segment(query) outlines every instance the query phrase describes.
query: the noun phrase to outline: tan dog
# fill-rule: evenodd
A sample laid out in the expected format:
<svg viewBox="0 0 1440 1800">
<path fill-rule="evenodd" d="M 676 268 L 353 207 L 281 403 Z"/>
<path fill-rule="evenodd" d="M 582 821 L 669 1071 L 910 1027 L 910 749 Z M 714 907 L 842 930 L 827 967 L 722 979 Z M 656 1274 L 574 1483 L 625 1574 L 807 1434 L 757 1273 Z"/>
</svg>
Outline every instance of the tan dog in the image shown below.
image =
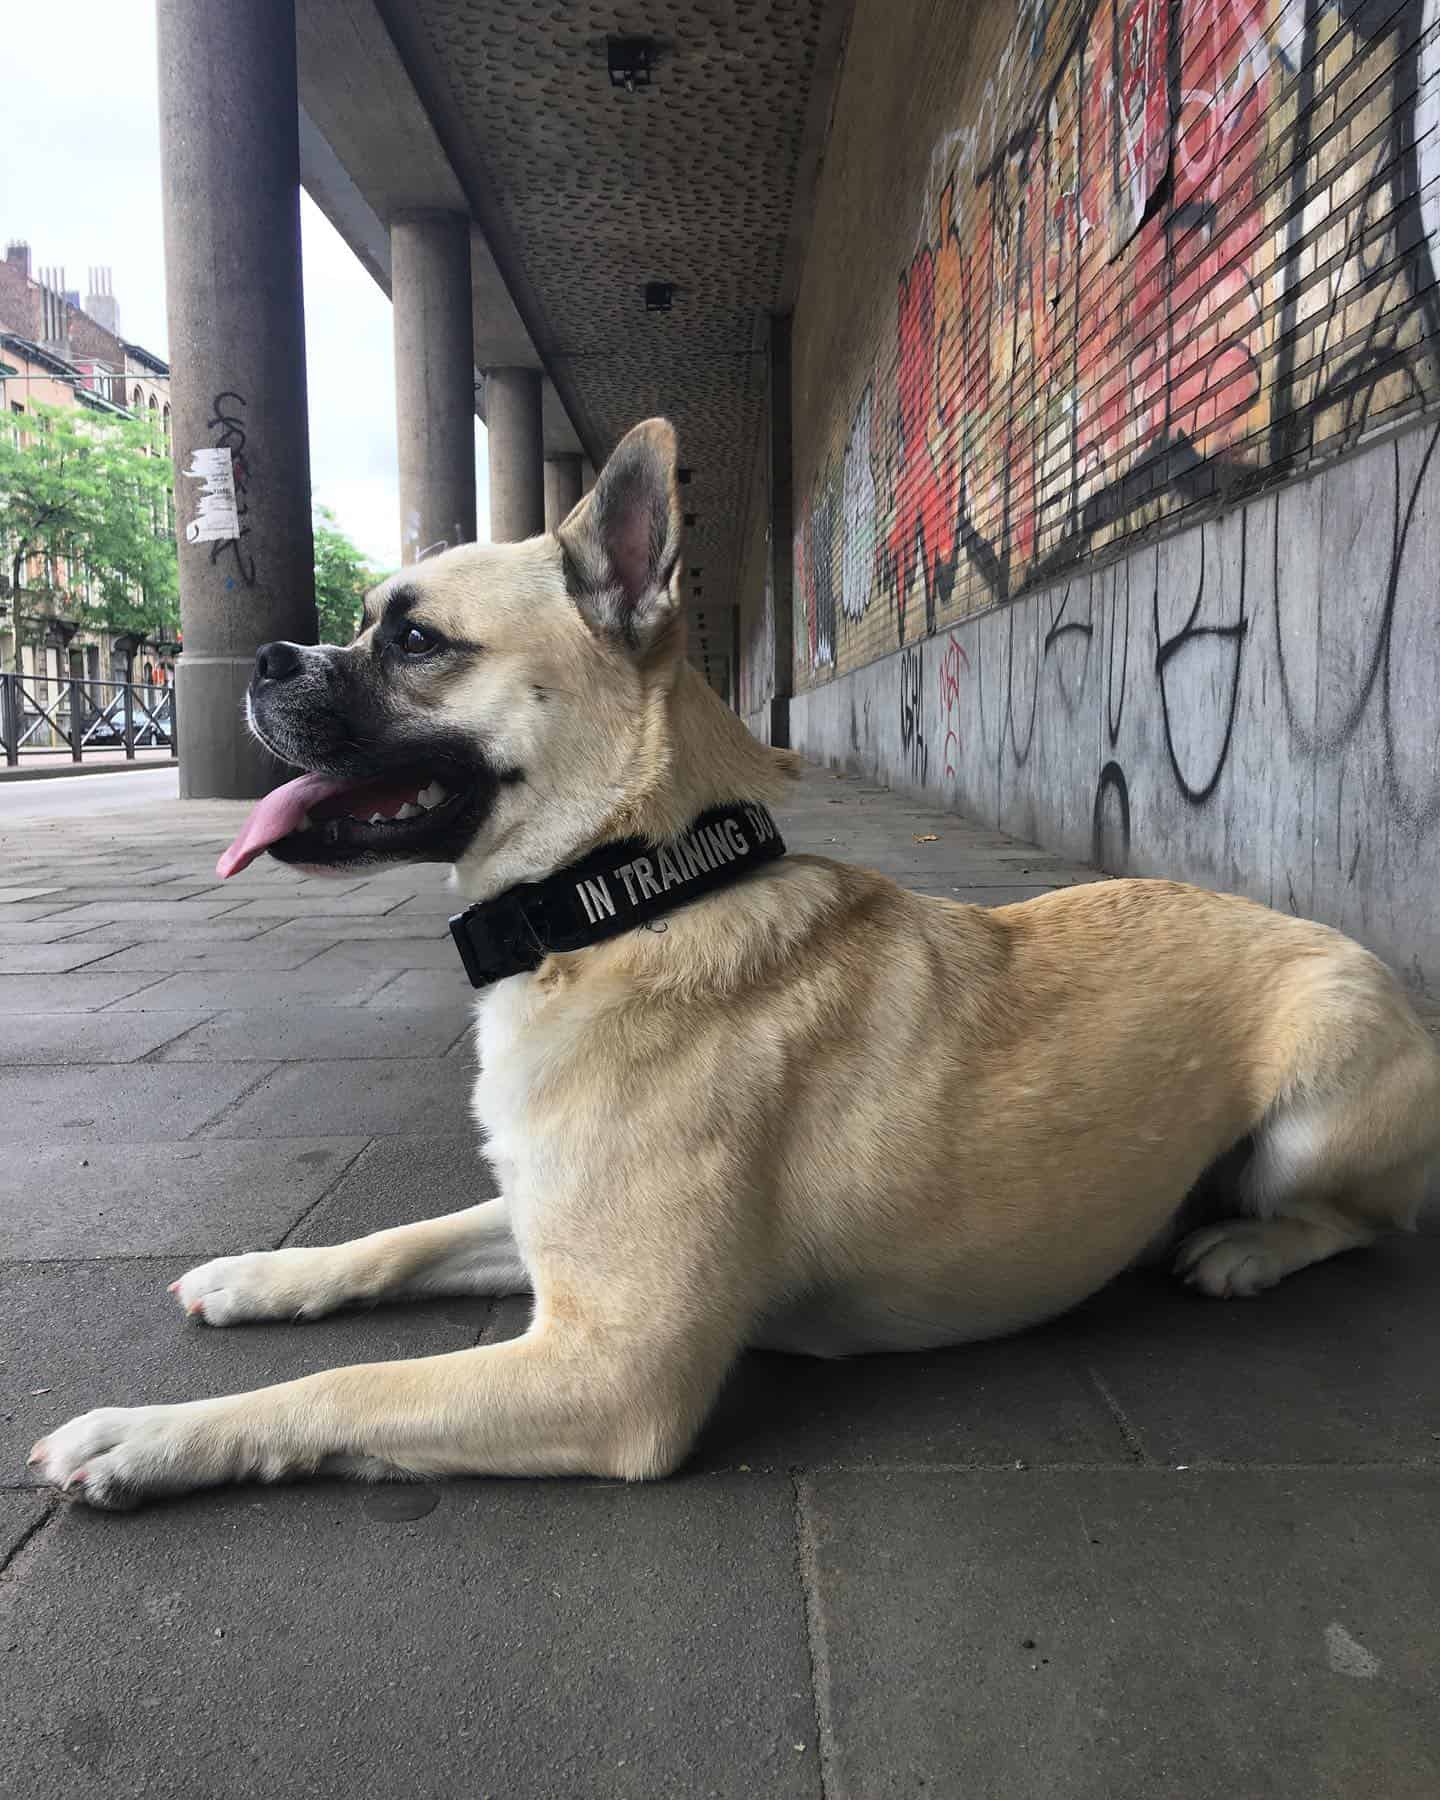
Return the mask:
<svg viewBox="0 0 1440 1800">
<path fill-rule="evenodd" d="M 1413 1222 L 1440 1137 L 1440 1060 L 1387 969 L 1342 935 L 1241 901 L 1165 882 L 1096 883 L 994 911 L 913 896 L 874 874 L 796 855 L 669 914 L 664 933 L 636 929 L 498 982 L 479 998 L 482 1070 L 473 1101 L 504 1196 L 460 1213 L 341 1245 L 220 1258 L 176 1283 L 181 1306 L 212 1324 L 303 1316 L 379 1299 L 534 1290 L 534 1322 L 519 1340 L 415 1361 L 341 1369 L 236 1397 L 84 1414 L 35 1447 L 45 1477 L 104 1507 L 219 1482 L 314 1473 L 663 1475 L 683 1459 L 737 1353 L 748 1343 L 826 1355 L 950 1344 L 1012 1331 L 1069 1307 L 1171 1236 L 1185 1197 L 1221 1154 L 1245 1146 L 1227 1218 L 1181 1242 L 1177 1268 L 1207 1294 L 1252 1294 L 1308 1264 Z M 672 589 L 679 544 L 673 432 L 655 420 L 630 433 L 561 532 L 509 547 L 466 546 L 403 572 L 371 597 L 364 632 L 351 648 L 268 646 L 257 659 L 251 722 L 275 751 L 313 773 L 261 803 L 222 871 L 268 848 L 289 861 L 336 866 L 424 856 L 454 862 L 462 892 L 479 899 L 548 875 L 615 837 L 663 842 L 718 802 L 773 799 L 787 760 L 759 746 L 682 659 L 682 623 Z"/>
</svg>

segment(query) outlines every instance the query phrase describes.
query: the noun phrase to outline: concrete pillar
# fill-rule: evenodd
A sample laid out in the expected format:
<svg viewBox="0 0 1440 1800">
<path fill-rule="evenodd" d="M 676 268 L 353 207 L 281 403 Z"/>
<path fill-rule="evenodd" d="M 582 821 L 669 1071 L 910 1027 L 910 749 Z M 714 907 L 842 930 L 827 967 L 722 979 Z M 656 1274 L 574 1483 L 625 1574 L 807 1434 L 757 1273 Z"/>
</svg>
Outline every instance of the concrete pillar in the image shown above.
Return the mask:
<svg viewBox="0 0 1440 1800">
<path fill-rule="evenodd" d="M 544 469 L 545 493 L 545 529 L 552 532 L 561 524 L 582 497 L 582 457 L 577 453 L 565 453 L 546 458 Z"/>
<path fill-rule="evenodd" d="M 546 527 L 542 418 L 541 371 L 522 367 L 488 370 L 486 381 L 486 421 L 488 429 L 492 542 L 514 542 L 542 533 Z"/>
<path fill-rule="evenodd" d="M 399 213 L 390 226 L 402 562 L 414 563 L 426 549 L 474 541 L 476 535 L 475 416 L 470 224 L 466 215 L 438 210 Z"/>
<path fill-rule="evenodd" d="M 250 739 L 241 709 L 256 647 L 275 638 L 313 643 L 316 636 L 299 227 L 298 115 L 294 0 L 157 0 L 161 143 L 183 655 L 176 670 L 181 797 L 253 798 L 274 785 L 284 772 Z M 234 512 L 224 490 L 233 477 Z"/>
</svg>

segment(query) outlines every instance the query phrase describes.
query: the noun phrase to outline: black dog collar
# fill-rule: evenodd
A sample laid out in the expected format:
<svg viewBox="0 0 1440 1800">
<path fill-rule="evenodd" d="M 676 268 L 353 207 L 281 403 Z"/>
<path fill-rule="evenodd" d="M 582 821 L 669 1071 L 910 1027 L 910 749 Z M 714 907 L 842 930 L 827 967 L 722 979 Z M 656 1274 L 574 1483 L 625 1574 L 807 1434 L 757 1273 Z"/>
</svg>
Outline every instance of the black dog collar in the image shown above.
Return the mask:
<svg viewBox="0 0 1440 1800">
<path fill-rule="evenodd" d="M 734 881 L 752 869 L 784 855 L 786 847 L 770 814 L 761 806 L 747 803 L 711 809 L 696 818 L 684 832 L 658 847 L 636 838 L 608 843 L 539 883 L 517 885 L 450 918 L 449 925 L 471 984 L 479 989 L 516 974 L 533 971 L 553 952 L 575 951 L 632 930 Z"/>
</svg>

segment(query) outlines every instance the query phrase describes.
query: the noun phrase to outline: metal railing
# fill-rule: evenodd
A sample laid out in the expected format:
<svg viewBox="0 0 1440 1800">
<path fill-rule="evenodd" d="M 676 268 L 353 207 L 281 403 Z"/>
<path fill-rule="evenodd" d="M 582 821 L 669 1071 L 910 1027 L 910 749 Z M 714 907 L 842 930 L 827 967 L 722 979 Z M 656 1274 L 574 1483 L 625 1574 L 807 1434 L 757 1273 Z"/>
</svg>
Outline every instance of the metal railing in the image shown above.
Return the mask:
<svg viewBox="0 0 1440 1800">
<path fill-rule="evenodd" d="M 71 762 L 83 762 L 86 751 L 122 751 L 127 761 L 141 753 L 176 757 L 174 686 L 0 673 L 0 738 L 8 765 L 15 767 L 25 758 L 51 757 L 68 750 Z"/>
</svg>

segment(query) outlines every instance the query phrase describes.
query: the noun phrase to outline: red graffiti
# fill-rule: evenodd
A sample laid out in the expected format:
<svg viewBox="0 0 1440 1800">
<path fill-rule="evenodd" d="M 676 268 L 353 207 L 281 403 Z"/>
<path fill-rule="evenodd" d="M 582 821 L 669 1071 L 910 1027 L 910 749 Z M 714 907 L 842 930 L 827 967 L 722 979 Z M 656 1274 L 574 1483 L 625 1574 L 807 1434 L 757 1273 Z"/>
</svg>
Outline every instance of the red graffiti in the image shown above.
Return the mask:
<svg viewBox="0 0 1440 1800">
<path fill-rule="evenodd" d="M 969 671 L 969 658 L 963 646 L 952 632 L 948 637 L 939 672 L 940 715 L 944 734 L 942 753 L 946 778 L 953 778 L 957 772 L 960 749 L 958 710 L 961 674 Z"/>
<path fill-rule="evenodd" d="M 937 393 L 936 258 L 928 244 L 917 254 L 898 286 L 898 465 L 895 478 L 893 519 L 888 538 L 888 565 L 894 579 L 901 618 L 917 570 L 924 578 L 928 625 L 932 623 L 936 592 L 945 566 L 954 564 L 958 470 L 948 438 L 940 427 Z"/>
</svg>

